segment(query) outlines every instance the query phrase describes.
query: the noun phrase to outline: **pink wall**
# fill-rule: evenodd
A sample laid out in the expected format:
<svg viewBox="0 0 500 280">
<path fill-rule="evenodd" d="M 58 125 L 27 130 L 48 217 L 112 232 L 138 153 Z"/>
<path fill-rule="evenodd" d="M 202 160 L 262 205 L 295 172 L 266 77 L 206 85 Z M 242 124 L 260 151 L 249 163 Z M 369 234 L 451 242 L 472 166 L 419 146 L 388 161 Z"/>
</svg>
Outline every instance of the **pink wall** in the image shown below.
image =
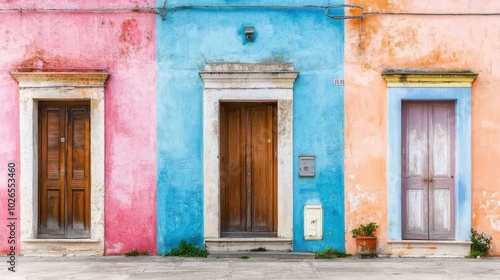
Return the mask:
<svg viewBox="0 0 500 280">
<path fill-rule="evenodd" d="M 156 117 L 155 113 L 156 73 L 155 27 L 156 15 L 149 13 L 123 12 L 101 13 L 33 12 L 1 12 L 0 37 L 2 41 L 0 46 L 0 178 L 5 183 L 0 185 L 0 206 L 6 202 L 7 162 L 11 158 L 19 165 L 19 108 L 18 87 L 10 72 L 20 66 L 52 68 L 108 68 L 111 73 L 105 91 L 105 150 L 105 220 L 106 254 L 120 254 L 131 249 L 146 250 L 150 253 L 156 253 Z M 79 8 L 155 6 L 154 0 L 140 1 L 129 0 L 109 1 L 68 1 L 64 5 L 57 1 L 3 1 L 0 8 Z M 6 253 L 8 232 L 3 225 L 0 229 L 0 248 L 2 253 Z M 4 224 L 6 220 L 6 209 L 0 212 L 0 221 Z"/>
<path fill-rule="evenodd" d="M 500 40 L 500 16 L 476 16 L 462 17 L 440 16 L 405 16 L 367 15 L 362 23 L 363 33 L 360 40 L 360 20 L 346 20 L 345 85 L 345 193 L 346 247 L 348 252 L 355 253 L 355 244 L 349 233 L 357 224 L 376 220 L 381 226 L 378 230 L 380 253 L 389 253 L 389 245 L 386 241 L 387 231 L 387 179 L 386 175 L 387 153 L 386 147 L 387 121 L 387 86 L 380 73 L 386 68 L 415 68 L 429 70 L 471 70 L 479 74 L 472 88 L 472 195 L 473 227 L 493 236 L 492 255 L 500 255 L 500 181 L 497 176 L 500 159 L 500 115 L 497 110 L 500 103 Z M 500 2 L 493 0 L 477 2 L 465 0 L 436 1 L 432 0 L 412 1 L 364 0 L 350 0 L 349 3 L 363 6 L 366 11 L 477 13 L 500 12 Z"/>
</svg>

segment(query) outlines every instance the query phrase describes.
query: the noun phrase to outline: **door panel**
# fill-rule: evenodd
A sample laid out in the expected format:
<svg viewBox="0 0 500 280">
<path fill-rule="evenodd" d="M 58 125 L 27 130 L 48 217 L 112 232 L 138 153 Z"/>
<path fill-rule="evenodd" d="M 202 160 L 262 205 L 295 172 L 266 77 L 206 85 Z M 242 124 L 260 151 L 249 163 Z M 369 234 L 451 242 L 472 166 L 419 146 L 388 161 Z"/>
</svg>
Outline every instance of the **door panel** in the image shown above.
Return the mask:
<svg viewBox="0 0 500 280">
<path fill-rule="evenodd" d="M 60 191 L 56 189 L 48 189 L 46 193 L 46 207 L 45 211 L 46 219 L 44 224 L 47 231 L 50 231 L 54 233 L 58 233 L 62 234 L 63 228 L 63 217 L 61 213 L 62 204 L 61 199 Z"/>
<path fill-rule="evenodd" d="M 434 102 L 429 104 L 429 117 L 431 120 L 429 123 L 429 152 L 432 156 L 429 159 L 429 178 L 433 178 L 429 182 L 429 187 L 430 201 L 434 202 L 430 206 L 430 220 L 429 239 L 454 239 L 454 211 L 455 207 L 454 198 L 454 192 L 455 184 L 454 180 L 455 156 L 455 124 L 454 103 L 450 102 Z"/>
<path fill-rule="evenodd" d="M 243 136 L 244 119 L 243 110 L 240 108 L 228 108 L 227 111 L 223 108 L 224 112 L 228 116 L 223 118 L 227 125 L 222 129 L 232 132 L 223 137 L 225 145 L 221 150 L 222 155 L 221 158 L 225 164 L 221 164 L 223 171 L 221 169 L 221 197 L 223 205 L 221 213 L 222 225 L 222 231 L 245 231 L 246 225 L 246 210 L 245 178 L 241 172 L 245 169 L 244 154 L 245 144 Z"/>
<path fill-rule="evenodd" d="M 402 233 L 403 239 L 454 239 L 454 166 L 455 141 L 454 102 L 447 102 L 437 101 L 435 102 L 402 102 L 402 191 L 403 229 Z"/>
<path fill-rule="evenodd" d="M 424 214 L 424 210 L 427 204 L 425 198 L 425 192 L 419 189 L 410 189 L 406 191 L 406 204 L 407 213 L 406 217 L 407 223 L 406 230 L 407 234 L 409 233 L 413 233 L 413 236 L 417 236 L 418 233 L 425 233 L 427 230 L 427 219 Z"/>
<path fill-rule="evenodd" d="M 64 201 L 65 193 L 65 185 L 64 176 L 62 176 L 63 168 L 65 164 L 65 147 L 61 140 L 65 133 L 64 129 L 66 121 L 64 110 L 57 106 L 47 106 L 41 108 L 39 121 L 41 125 L 40 142 L 40 162 L 39 167 L 41 170 L 40 174 L 39 209 L 40 222 L 39 229 L 41 234 L 55 235 L 60 236 L 64 235 L 65 229 L 65 218 L 64 214 L 65 210 L 65 205 Z"/>
<path fill-rule="evenodd" d="M 272 106 L 265 106 L 261 107 L 254 107 L 250 109 L 251 145 L 251 149 L 249 152 L 251 160 L 251 177 L 252 181 L 250 186 L 252 198 L 251 211 L 252 218 L 251 223 L 252 231 L 262 231 L 267 232 L 272 231 L 273 225 L 273 182 L 272 178 L 273 162 L 272 127 Z"/>
<path fill-rule="evenodd" d="M 221 150 L 220 160 L 221 176 L 220 196 L 221 214 L 221 236 L 230 233 L 238 233 L 242 235 L 253 233 L 265 233 L 276 232 L 276 187 L 277 183 L 276 172 L 276 159 L 274 155 L 277 147 L 274 129 L 277 121 L 275 109 L 276 104 L 258 103 L 221 103 L 221 136 L 220 140 Z"/>
<path fill-rule="evenodd" d="M 425 102 L 413 102 L 402 106 L 402 192 L 403 198 L 402 202 L 403 216 L 403 239 L 427 239 L 428 235 L 428 189 L 424 178 L 427 178 L 428 163 L 427 146 L 428 141 L 427 132 L 427 111 Z"/>
<path fill-rule="evenodd" d="M 52 102 L 50 103 L 41 103 L 39 109 L 39 217 L 38 238 L 90 238 L 90 118 L 88 105 L 79 103 L 62 103 Z"/>
<path fill-rule="evenodd" d="M 68 106 L 68 124 L 67 147 L 67 210 L 68 219 L 67 236 L 73 238 L 83 238 L 90 235 L 90 183 L 89 179 L 90 161 L 90 133 L 89 111 L 86 106 Z"/>
</svg>

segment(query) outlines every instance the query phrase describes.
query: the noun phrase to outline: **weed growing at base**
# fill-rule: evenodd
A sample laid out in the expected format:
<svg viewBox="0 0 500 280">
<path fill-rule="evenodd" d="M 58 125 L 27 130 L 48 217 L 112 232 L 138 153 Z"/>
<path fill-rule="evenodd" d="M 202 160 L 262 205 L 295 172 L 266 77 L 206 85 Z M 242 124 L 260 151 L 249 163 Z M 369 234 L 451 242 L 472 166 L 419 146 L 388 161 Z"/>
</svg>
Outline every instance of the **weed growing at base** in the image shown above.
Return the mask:
<svg viewBox="0 0 500 280">
<path fill-rule="evenodd" d="M 136 249 L 129 251 L 124 253 L 124 255 L 128 257 L 129 256 L 134 256 L 145 255 L 149 255 L 149 253 L 145 250 L 141 252 L 140 252 Z"/>
<path fill-rule="evenodd" d="M 205 248 L 201 249 L 197 246 L 193 244 L 188 244 L 183 240 L 182 240 L 178 248 L 175 248 L 170 251 L 165 253 L 164 256 L 170 256 L 191 257 L 206 257 L 208 256 L 208 252 L 205 246 Z"/>
<path fill-rule="evenodd" d="M 328 248 L 322 251 L 315 252 L 315 259 L 326 259 L 339 258 L 343 258 L 352 256 L 351 254 L 347 254 L 347 253 L 336 250 L 331 248 Z"/>
<path fill-rule="evenodd" d="M 267 250 L 267 249 L 263 247 L 259 247 L 259 248 L 252 249 L 249 251 L 254 252 L 266 252 Z"/>
<path fill-rule="evenodd" d="M 470 258 L 474 258 L 483 257 L 491 247 L 491 243 L 492 237 L 484 233 L 480 233 L 473 228 L 471 230 L 471 236 L 470 234 L 472 244 L 471 245 L 471 250 L 469 255 L 467 256 Z"/>
</svg>

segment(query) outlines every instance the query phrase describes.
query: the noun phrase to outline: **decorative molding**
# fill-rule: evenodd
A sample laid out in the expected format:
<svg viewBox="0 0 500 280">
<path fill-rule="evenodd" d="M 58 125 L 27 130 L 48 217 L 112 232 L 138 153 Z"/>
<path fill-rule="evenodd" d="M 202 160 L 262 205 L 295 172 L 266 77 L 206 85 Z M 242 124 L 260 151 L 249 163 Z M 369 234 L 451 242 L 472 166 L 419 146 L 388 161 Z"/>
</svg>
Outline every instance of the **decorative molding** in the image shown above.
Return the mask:
<svg viewBox="0 0 500 280">
<path fill-rule="evenodd" d="M 298 74 L 293 68 L 293 64 L 267 64 L 259 63 L 255 64 L 243 63 L 209 63 L 205 65 L 205 70 L 199 73 L 203 80 L 205 89 L 262 89 L 266 88 L 273 89 L 292 89 Z"/>
<path fill-rule="evenodd" d="M 387 82 L 388 87 L 471 87 L 472 83 L 479 74 L 469 72 L 465 73 L 454 72 L 446 73 L 417 73 L 401 72 L 399 73 L 390 71 L 392 72 L 383 72 L 382 75 Z"/>
<path fill-rule="evenodd" d="M 107 79 L 110 75 L 110 73 L 106 71 L 101 71 L 97 72 L 11 72 L 12 76 L 19 82 L 19 88 L 36 88 L 59 87 L 104 87 Z"/>
<path fill-rule="evenodd" d="M 199 73 L 204 81 L 205 89 L 214 89 L 218 88 L 233 89 L 254 89 L 256 88 L 261 89 L 265 88 L 288 89 L 292 89 L 295 80 L 299 72 L 262 72 L 258 73 L 254 72 L 228 72 L 224 73 L 218 72 L 208 72 L 204 71 Z"/>
<path fill-rule="evenodd" d="M 209 63 L 205 64 L 205 68 L 203 72 L 221 72 L 225 73 L 230 72 L 256 72 L 260 73 L 265 72 L 289 72 L 294 71 L 294 67 L 293 63 L 230 63 L 221 62 L 217 63 Z"/>
</svg>

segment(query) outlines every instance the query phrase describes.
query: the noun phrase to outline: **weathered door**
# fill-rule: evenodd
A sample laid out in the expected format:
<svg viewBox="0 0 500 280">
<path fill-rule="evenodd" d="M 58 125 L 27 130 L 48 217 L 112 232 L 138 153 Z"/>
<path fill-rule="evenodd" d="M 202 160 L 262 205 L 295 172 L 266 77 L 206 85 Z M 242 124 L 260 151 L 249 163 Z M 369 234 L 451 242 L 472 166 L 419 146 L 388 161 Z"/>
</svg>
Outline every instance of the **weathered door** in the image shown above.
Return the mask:
<svg viewBox="0 0 500 280">
<path fill-rule="evenodd" d="M 455 103 L 451 101 L 441 101 L 417 102 L 410 101 L 402 103 L 402 191 L 403 227 L 402 234 L 404 239 L 443 240 L 454 239 L 455 184 L 454 180 L 455 172 Z"/>
<path fill-rule="evenodd" d="M 276 104 L 270 103 L 221 103 L 220 124 L 221 131 L 220 144 L 221 149 L 220 164 L 221 184 L 220 188 L 221 236 L 275 236 L 277 229 L 277 138 L 276 132 L 277 120 L 276 115 L 277 111 Z"/>
<path fill-rule="evenodd" d="M 90 111 L 88 103 L 48 103 L 40 103 L 39 110 L 39 146 L 39 190 L 38 211 L 39 215 L 38 238 L 90 238 Z"/>
</svg>

